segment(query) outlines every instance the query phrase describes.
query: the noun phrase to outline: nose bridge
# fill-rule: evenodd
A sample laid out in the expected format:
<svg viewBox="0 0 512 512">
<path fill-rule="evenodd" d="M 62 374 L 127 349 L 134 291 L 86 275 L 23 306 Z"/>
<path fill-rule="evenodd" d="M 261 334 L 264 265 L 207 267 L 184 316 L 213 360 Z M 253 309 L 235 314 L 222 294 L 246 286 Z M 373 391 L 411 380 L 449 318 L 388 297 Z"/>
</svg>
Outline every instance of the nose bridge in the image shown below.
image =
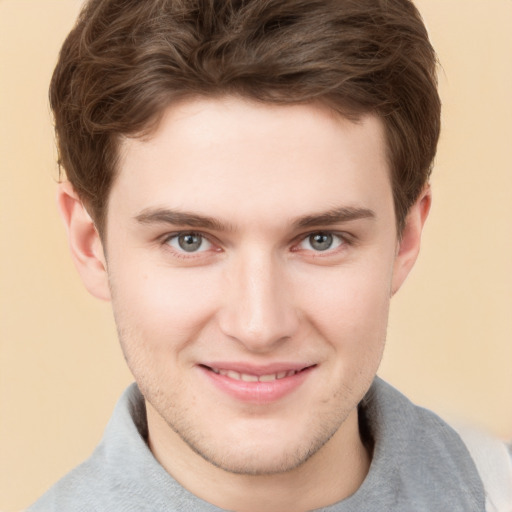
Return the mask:
<svg viewBox="0 0 512 512">
<path fill-rule="evenodd" d="M 240 341 L 251 351 L 262 352 L 270 349 L 277 343 L 292 336 L 297 326 L 297 318 L 286 276 L 281 262 L 270 251 L 252 250 L 239 255 L 233 269 L 233 273 L 230 280 L 230 289 L 227 294 L 222 326 L 224 333 Z"/>
</svg>

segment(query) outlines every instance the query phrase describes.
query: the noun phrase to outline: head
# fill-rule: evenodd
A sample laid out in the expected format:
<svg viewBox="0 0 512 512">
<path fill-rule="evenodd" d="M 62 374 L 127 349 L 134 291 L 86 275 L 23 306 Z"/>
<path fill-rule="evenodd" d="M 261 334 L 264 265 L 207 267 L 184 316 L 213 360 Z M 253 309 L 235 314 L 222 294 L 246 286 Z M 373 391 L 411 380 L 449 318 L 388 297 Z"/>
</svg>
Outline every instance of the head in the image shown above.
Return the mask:
<svg viewBox="0 0 512 512">
<path fill-rule="evenodd" d="M 410 0 L 317 1 L 285 0 L 278 2 L 242 1 L 172 0 L 125 1 L 121 9 L 115 1 L 93 0 L 86 4 L 75 27 L 65 41 L 51 84 L 50 98 L 55 120 L 61 166 L 103 235 L 110 190 L 116 178 L 120 143 L 123 137 L 145 137 L 154 129 L 166 107 L 186 98 L 230 95 L 277 105 L 311 103 L 324 104 L 344 117 L 355 120 L 366 114 L 376 115 L 383 124 L 393 193 L 397 230 L 401 230 L 408 210 L 427 183 L 438 140 L 440 125 L 440 102 L 436 88 L 435 56 L 419 14 Z"/>
<path fill-rule="evenodd" d="M 431 197 L 426 186 L 439 130 L 439 101 L 435 86 L 434 55 L 417 11 L 409 1 L 286 1 L 273 2 L 125 1 L 120 9 L 118 1 L 90 1 L 66 42 L 52 82 L 51 98 L 56 120 L 61 159 L 70 183 L 61 189 L 60 206 L 69 231 L 73 255 L 87 287 L 96 296 L 111 300 L 125 357 L 147 401 L 150 441 L 157 458 L 170 443 L 174 454 L 236 474 L 257 475 L 289 472 L 311 460 L 329 459 L 328 445 L 346 446 L 358 438 L 357 406 L 377 371 L 384 344 L 390 296 L 401 286 L 415 260 Z"/>
</svg>

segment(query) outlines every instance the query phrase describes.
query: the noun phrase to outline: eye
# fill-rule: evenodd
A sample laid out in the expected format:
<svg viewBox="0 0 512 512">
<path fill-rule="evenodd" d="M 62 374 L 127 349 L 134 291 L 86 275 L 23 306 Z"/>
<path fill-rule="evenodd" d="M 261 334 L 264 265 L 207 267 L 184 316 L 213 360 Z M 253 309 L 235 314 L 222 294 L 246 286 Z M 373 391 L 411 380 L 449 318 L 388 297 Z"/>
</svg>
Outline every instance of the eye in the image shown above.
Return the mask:
<svg viewBox="0 0 512 512">
<path fill-rule="evenodd" d="M 345 240 L 340 236 L 332 233 L 326 232 L 317 232 L 309 235 L 299 243 L 299 248 L 305 250 L 312 250 L 317 252 L 321 252 L 335 249 L 345 243 Z"/>
<path fill-rule="evenodd" d="M 178 233 L 167 238 L 166 243 L 176 250 L 180 252 L 194 253 L 199 252 L 203 252 L 211 249 L 212 245 L 204 236 L 198 233 L 187 232 L 185 233 Z"/>
</svg>

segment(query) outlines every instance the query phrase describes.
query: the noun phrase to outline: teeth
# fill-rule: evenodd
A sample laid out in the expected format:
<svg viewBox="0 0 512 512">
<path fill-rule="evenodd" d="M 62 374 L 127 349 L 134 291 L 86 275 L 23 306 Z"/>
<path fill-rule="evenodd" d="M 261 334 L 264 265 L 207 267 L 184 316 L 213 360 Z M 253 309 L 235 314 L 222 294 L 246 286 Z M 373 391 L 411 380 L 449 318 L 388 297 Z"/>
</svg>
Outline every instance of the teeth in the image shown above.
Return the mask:
<svg viewBox="0 0 512 512">
<path fill-rule="evenodd" d="M 246 374 L 241 374 L 241 380 L 247 382 L 257 382 L 258 380 L 258 376 Z"/>
<path fill-rule="evenodd" d="M 274 374 L 270 374 L 268 375 L 263 375 L 259 377 L 259 381 L 262 382 L 270 382 L 276 380 L 276 375 Z"/>
<path fill-rule="evenodd" d="M 244 373 L 240 373 L 232 370 L 230 370 L 211 368 L 214 373 L 222 375 L 235 380 L 239 380 L 247 382 L 270 382 L 279 379 L 292 376 L 299 372 L 295 370 L 283 371 L 277 373 L 258 376 Z"/>
</svg>

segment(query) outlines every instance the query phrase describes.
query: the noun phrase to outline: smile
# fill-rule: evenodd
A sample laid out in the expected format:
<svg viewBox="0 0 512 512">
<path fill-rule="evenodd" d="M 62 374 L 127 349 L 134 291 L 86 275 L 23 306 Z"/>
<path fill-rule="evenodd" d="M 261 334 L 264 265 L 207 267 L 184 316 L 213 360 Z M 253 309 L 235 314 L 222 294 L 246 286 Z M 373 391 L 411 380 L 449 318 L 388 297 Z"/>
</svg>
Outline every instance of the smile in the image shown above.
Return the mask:
<svg viewBox="0 0 512 512">
<path fill-rule="evenodd" d="M 247 382 L 270 382 L 276 380 L 292 376 L 303 370 L 292 370 L 262 375 L 257 375 L 245 373 L 241 373 L 233 370 L 227 370 L 223 369 L 211 368 L 214 373 L 222 375 L 232 379 Z"/>
<path fill-rule="evenodd" d="M 263 367 L 253 367 L 249 365 L 233 364 L 226 364 L 198 365 L 213 386 L 226 395 L 237 401 L 265 404 L 281 399 L 300 388 L 303 383 L 317 366 L 316 364 L 304 366 L 293 364 L 282 364 Z"/>
</svg>

